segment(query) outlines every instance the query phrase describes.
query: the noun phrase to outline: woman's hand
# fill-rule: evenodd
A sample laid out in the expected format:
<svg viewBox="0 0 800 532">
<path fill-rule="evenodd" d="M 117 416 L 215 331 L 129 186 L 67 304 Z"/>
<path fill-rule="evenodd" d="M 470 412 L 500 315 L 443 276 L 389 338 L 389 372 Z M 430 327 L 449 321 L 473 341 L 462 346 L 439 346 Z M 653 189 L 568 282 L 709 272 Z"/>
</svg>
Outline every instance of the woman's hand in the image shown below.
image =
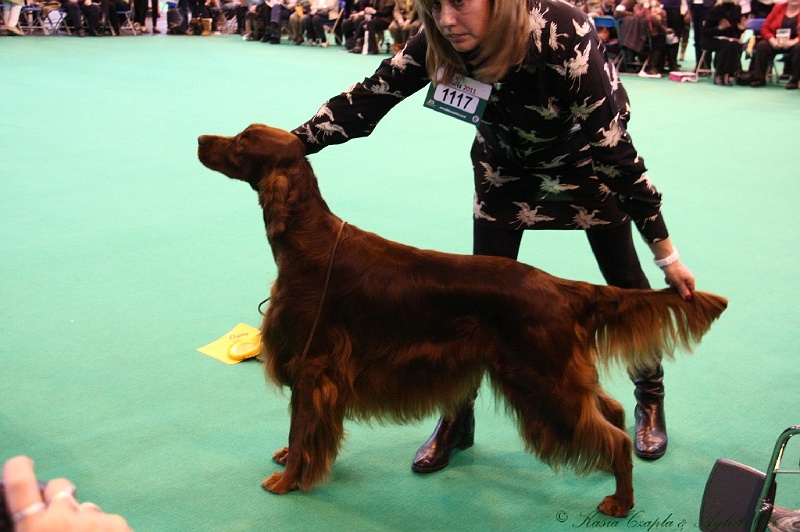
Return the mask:
<svg viewBox="0 0 800 532">
<path fill-rule="evenodd" d="M 88 502 L 78 503 L 75 498 L 75 488 L 68 479 L 56 479 L 49 482 L 41 492 L 34 472 L 32 460 L 24 455 L 9 459 L 4 465 L 3 474 L 6 507 L 13 523 L 15 532 L 35 531 L 39 532 L 102 531 L 116 532 L 121 531 L 127 532 L 131 530 L 122 516 L 103 513 L 97 505 Z"/>
<path fill-rule="evenodd" d="M 668 285 L 678 292 L 683 299 L 687 301 L 691 301 L 695 290 L 695 277 L 689 269 L 679 260 L 662 268 L 665 275 L 665 280 Z"/>
<path fill-rule="evenodd" d="M 695 277 L 692 273 L 680 260 L 680 255 L 678 251 L 672 244 L 670 238 L 649 244 L 654 255 L 656 265 L 662 269 L 665 275 L 665 280 L 668 285 L 678 292 L 684 300 L 690 301 L 695 288 Z"/>
</svg>

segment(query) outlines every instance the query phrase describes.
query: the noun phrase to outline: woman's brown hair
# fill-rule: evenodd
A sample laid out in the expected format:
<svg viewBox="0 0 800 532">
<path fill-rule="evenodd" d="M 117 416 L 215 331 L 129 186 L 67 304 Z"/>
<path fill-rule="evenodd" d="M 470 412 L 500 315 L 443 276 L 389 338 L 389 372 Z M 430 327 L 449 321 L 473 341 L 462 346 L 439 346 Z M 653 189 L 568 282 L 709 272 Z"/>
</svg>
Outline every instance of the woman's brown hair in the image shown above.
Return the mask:
<svg viewBox="0 0 800 532">
<path fill-rule="evenodd" d="M 492 4 L 488 30 L 473 58 L 469 59 L 473 69 L 471 76 L 485 83 L 493 83 L 502 78 L 510 68 L 520 63 L 525 56 L 530 38 L 530 0 L 487 0 Z M 448 83 L 467 73 L 468 67 L 461 55 L 457 53 L 449 42 L 438 29 L 432 15 L 433 4 L 440 0 L 416 0 L 416 9 L 423 23 L 428 45 L 426 60 L 426 67 L 434 83 Z"/>
</svg>

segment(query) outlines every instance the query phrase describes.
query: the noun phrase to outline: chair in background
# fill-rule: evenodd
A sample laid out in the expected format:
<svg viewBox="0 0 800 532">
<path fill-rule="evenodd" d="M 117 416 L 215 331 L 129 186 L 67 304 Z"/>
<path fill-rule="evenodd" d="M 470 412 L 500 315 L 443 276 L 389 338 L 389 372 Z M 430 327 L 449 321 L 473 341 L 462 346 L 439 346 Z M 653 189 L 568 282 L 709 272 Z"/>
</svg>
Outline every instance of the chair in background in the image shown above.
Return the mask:
<svg viewBox="0 0 800 532">
<path fill-rule="evenodd" d="M 38 31 L 46 35 L 48 34 L 48 30 L 44 25 L 42 16 L 43 8 L 36 6 L 30 5 L 26 4 L 22 6 L 18 26 L 21 31 L 27 35 L 32 35 Z"/>
<path fill-rule="evenodd" d="M 788 440 L 792 437 L 800 433 L 800 425 L 788 428 L 778 437 L 766 474 L 748 466 L 724 459 L 717 460 L 709 476 L 703 495 L 700 511 L 699 529 L 703 532 L 763 532 L 769 524 L 771 530 L 795 530 L 800 528 L 800 512 L 780 507 L 775 505 L 776 485 L 776 474 L 799 474 L 800 470 L 781 470 L 781 463 Z"/>
<path fill-rule="evenodd" d="M 346 9 L 346 0 L 339 0 L 336 15 L 334 18 L 330 18 L 327 22 L 323 23 L 326 34 L 333 34 L 335 40 L 337 39 L 335 35 L 336 30 L 341 24 L 343 22 L 342 19 Z M 337 40 L 336 44 L 340 44 Z M 326 44 L 327 42 L 327 35 L 326 36 Z"/>
<path fill-rule="evenodd" d="M 50 35 L 71 35 L 72 33 L 67 22 L 67 13 L 63 8 L 59 8 L 48 13 L 46 17 L 43 18 L 43 25 L 47 30 Z"/>
<path fill-rule="evenodd" d="M 761 40 L 760 33 L 762 27 L 766 19 L 764 18 L 752 18 L 748 20 L 744 35 L 747 36 L 750 31 L 749 37 L 745 37 L 744 41 L 743 50 L 747 59 L 751 58 L 753 47 Z M 774 57 L 772 62 L 767 69 L 767 75 L 766 79 L 777 83 L 780 78 L 777 67 L 776 59 Z M 776 57 L 782 54 L 777 54 Z"/>
<path fill-rule="evenodd" d="M 694 71 L 698 76 L 708 76 L 713 80 L 713 70 L 712 51 L 707 49 L 703 48 L 701 54 Z M 708 58 L 708 68 L 703 67 L 706 63 L 706 58 Z"/>
<path fill-rule="evenodd" d="M 134 36 L 138 35 L 133 22 L 133 1 L 135 0 L 130 0 L 129 9 L 116 11 L 120 22 L 120 27 L 119 32 L 121 36 L 125 32 L 127 32 Z"/>
<path fill-rule="evenodd" d="M 625 73 L 638 72 L 645 68 L 647 62 L 641 58 L 648 54 L 651 48 L 649 30 L 647 36 L 642 52 L 637 52 L 623 44 L 626 43 L 625 24 L 629 19 L 635 23 L 634 16 L 627 17 L 615 18 L 616 29 L 619 42 L 619 52 L 616 57 L 615 65 L 620 73 Z"/>
</svg>

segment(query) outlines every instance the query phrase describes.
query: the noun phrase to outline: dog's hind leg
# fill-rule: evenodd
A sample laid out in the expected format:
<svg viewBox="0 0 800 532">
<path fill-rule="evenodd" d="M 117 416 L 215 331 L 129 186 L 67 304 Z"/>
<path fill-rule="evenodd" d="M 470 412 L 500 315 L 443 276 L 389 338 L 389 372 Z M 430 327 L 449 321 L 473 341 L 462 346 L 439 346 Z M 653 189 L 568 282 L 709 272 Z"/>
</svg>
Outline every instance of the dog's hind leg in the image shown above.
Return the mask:
<svg viewBox="0 0 800 532">
<path fill-rule="evenodd" d="M 609 465 L 616 481 L 616 490 L 614 494 L 605 497 L 598 506 L 599 510 L 608 516 L 623 517 L 627 516 L 634 503 L 632 476 L 633 465 L 632 460 L 632 445 L 629 436 L 622 430 L 614 426 L 613 430 L 608 430 L 606 443 L 602 451 L 602 456 Z"/>
<path fill-rule="evenodd" d="M 292 407 L 289 446 L 276 452 L 272 458 L 286 466 L 285 471 L 274 473 L 261 483 L 264 489 L 277 494 L 284 494 L 296 488 L 307 491 L 324 479 L 336 457 L 343 435 L 343 423 L 344 411 L 341 405 L 338 388 L 334 382 L 323 374 L 313 374 L 303 373 L 298 378 L 292 390 Z"/>
<path fill-rule="evenodd" d="M 602 390 L 597 393 L 598 406 L 601 412 L 606 419 L 616 427 L 624 431 L 625 429 L 625 413 L 623 408 L 620 403 L 609 396 Z"/>
<path fill-rule="evenodd" d="M 620 405 L 601 391 L 594 381 L 593 369 L 584 368 L 578 373 L 565 373 L 566 377 L 557 381 L 533 372 L 516 371 L 493 375 L 495 385 L 503 394 L 516 416 L 526 447 L 552 466 L 567 465 L 582 473 L 598 470 L 614 473 L 617 491 L 604 499 L 598 507 L 603 513 L 617 517 L 625 517 L 633 506 L 631 440 L 623 429 L 623 412 Z"/>
</svg>

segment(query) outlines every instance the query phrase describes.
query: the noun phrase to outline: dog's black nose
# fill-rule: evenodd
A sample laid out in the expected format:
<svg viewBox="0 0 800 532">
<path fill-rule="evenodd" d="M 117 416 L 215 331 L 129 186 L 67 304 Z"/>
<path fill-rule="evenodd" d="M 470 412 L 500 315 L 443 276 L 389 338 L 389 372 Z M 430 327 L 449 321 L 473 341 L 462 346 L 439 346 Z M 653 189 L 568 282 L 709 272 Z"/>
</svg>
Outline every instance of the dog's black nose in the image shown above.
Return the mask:
<svg viewBox="0 0 800 532">
<path fill-rule="evenodd" d="M 206 135 L 202 135 L 198 137 L 198 147 L 202 147 L 205 142 L 207 138 L 207 136 Z"/>
</svg>

